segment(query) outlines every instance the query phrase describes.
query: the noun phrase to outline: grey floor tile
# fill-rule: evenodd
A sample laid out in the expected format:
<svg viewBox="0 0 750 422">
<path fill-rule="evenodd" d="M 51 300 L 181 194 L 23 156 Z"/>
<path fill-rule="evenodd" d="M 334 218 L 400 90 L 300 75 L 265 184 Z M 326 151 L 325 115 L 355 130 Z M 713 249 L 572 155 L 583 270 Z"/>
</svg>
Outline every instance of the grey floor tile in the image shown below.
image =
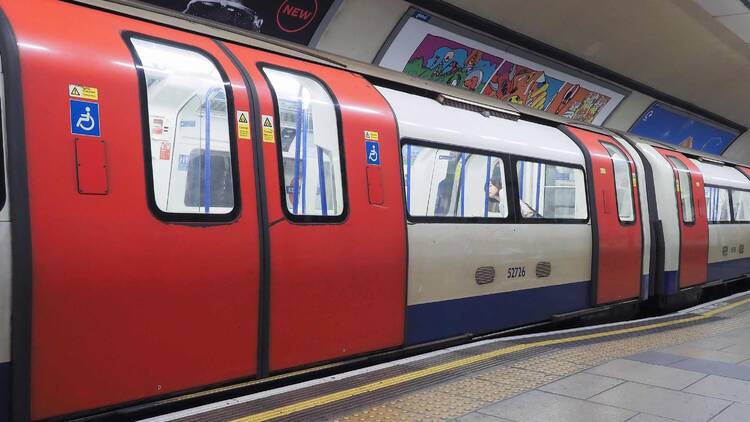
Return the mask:
<svg viewBox="0 0 750 422">
<path fill-rule="evenodd" d="M 683 344 L 695 347 L 713 350 L 720 350 L 727 347 L 737 344 L 737 342 L 734 338 L 730 338 L 722 336 L 715 336 L 692 341 Z"/>
<path fill-rule="evenodd" d="M 646 363 L 658 365 L 667 365 L 685 359 L 685 357 L 660 351 L 649 351 L 628 356 L 624 359 L 627 359 L 641 362 Z M 705 349 L 699 349 L 702 350 L 707 350 Z"/>
<path fill-rule="evenodd" d="M 731 346 L 730 346 L 723 349 L 721 351 L 729 353 L 742 354 L 740 355 L 750 356 L 750 344 L 736 344 Z"/>
<path fill-rule="evenodd" d="M 509 420 L 497 417 L 490 415 L 477 412 L 472 412 L 461 417 L 453 420 L 453 422 L 509 422 Z"/>
<path fill-rule="evenodd" d="M 642 413 L 628 420 L 627 422 L 674 422 L 674 419 L 669 419 L 656 416 Z"/>
<path fill-rule="evenodd" d="M 599 422 L 624 421 L 634 416 L 636 412 L 591 402 L 538 391 L 531 391 L 510 399 L 502 401 L 479 410 L 480 412 L 520 422 L 568 422 Z"/>
<path fill-rule="evenodd" d="M 702 422 L 710 419 L 732 403 L 729 401 L 701 396 L 684 392 L 635 383 L 627 382 L 594 397 L 588 400 L 595 402 L 633 410 L 644 413 L 687 422 Z"/>
<path fill-rule="evenodd" d="M 618 359 L 585 371 L 585 372 L 631 381 L 657 386 L 679 390 L 684 388 L 705 376 L 704 374 L 696 372 L 664 366 L 648 364 L 640 362 L 622 359 Z"/>
<path fill-rule="evenodd" d="M 728 363 L 737 363 L 745 360 L 750 359 L 750 355 L 744 354 L 732 353 L 725 350 L 709 350 L 687 345 L 678 345 L 659 350 L 670 354 L 686 357 L 696 358 Z"/>
<path fill-rule="evenodd" d="M 726 409 L 713 419 L 712 418 L 711 422 L 747 422 L 750 418 L 750 406 L 736 403 Z"/>
<path fill-rule="evenodd" d="M 735 335 L 750 338 L 750 328 L 737 328 L 726 333 L 730 335 Z"/>
<path fill-rule="evenodd" d="M 540 390 L 544 391 L 581 399 L 586 399 L 616 386 L 624 381 L 618 379 L 606 377 L 598 375 L 585 373 L 579 373 L 538 388 Z"/>
<path fill-rule="evenodd" d="M 741 380 L 713 375 L 710 375 L 687 388 L 683 391 L 742 403 L 750 405 L 750 382 Z M 750 420 L 750 413 L 747 418 Z"/>
<path fill-rule="evenodd" d="M 684 360 L 670 364 L 671 367 L 709 374 L 750 381 L 750 367 L 738 364 L 725 363 L 702 359 L 689 358 Z"/>
</svg>

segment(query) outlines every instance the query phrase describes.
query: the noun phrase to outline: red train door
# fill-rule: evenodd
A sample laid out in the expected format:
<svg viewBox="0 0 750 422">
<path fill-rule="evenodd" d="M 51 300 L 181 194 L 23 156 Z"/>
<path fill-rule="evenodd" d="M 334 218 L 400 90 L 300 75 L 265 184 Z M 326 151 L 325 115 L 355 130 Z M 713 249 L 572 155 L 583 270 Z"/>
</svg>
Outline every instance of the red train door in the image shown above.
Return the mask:
<svg viewBox="0 0 750 422">
<path fill-rule="evenodd" d="M 378 91 L 361 77 L 339 70 L 232 45 L 227 47 L 244 67 L 256 86 L 259 112 L 256 118 L 261 134 L 265 168 L 270 246 L 270 273 L 263 299 L 266 312 L 261 323 L 261 335 L 264 369 L 273 372 L 398 346 L 403 343 L 406 287 L 406 240 L 396 123 L 390 108 Z"/>
<path fill-rule="evenodd" d="M 673 168 L 675 183 L 675 189 L 677 197 L 678 220 L 680 231 L 679 287 L 684 288 L 707 282 L 708 250 L 708 228 L 703 177 L 698 167 L 682 153 L 665 149 L 657 148 Z"/>
<path fill-rule="evenodd" d="M 18 34 L 33 38 L 37 49 L 21 48 L 23 103 L 28 116 L 45 109 L 46 123 L 26 119 L 25 129 L 29 187 L 29 219 L 32 253 L 30 342 L 26 345 L 31 361 L 16 372 L 15 384 L 28 387 L 14 391 L 15 410 L 20 420 L 49 418 L 252 377 L 256 374 L 259 268 L 260 256 L 253 152 L 237 121 L 237 112 L 251 108 L 242 78 L 218 46 L 208 38 L 69 4 L 49 1 L 43 4 L 45 14 L 31 13 L 18 2 L 2 3 Z M 86 32 L 68 30 L 70 15 L 89 23 Z M 179 195 L 167 186 L 182 185 Z"/>
<path fill-rule="evenodd" d="M 565 127 L 566 131 L 579 143 L 587 157 L 589 178 L 589 195 L 593 197 L 591 208 L 593 235 L 592 265 L 593 301 L 596 305 L 636 298 L 640 295 L 642 267 L 642 224 L 635 164 L 629 153 L 614 139 L 610 136 L 573 127 Z"/>
</svg>

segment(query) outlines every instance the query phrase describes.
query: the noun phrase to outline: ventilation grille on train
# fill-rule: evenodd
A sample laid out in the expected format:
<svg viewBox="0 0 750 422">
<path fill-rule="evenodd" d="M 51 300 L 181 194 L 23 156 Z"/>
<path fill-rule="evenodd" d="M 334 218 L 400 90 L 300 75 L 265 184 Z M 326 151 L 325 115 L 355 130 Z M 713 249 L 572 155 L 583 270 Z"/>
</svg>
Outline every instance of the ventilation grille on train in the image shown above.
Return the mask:
<svg viewBox="0 0 750 422">
<path fill-rule="evenodd" d="M 494 267 L 490 266 L 483 266 L 476 269 L 475 275 L 475 280 L 477 284 L 486 284 L 491 283 L 494 281 L 496 273 Z"/>
<path fill-rule="evenodd" d="M 543 261 L 536 264 L 536 274 L 537 278 L 540 278 L 549 277 L 551 273 L 551 263 L 546 261 Z"/>
<path fill-rule="evenodd" d="M 437 101 L 443 105 L 460 109 L 477 112 L 486 117 L 492 116 L 515 121 L 519 119 L 519 115 L 510 111 L 499 108 L 495 108 L 490 106 L 440 94 L 437 97 Z"/>
</svg>

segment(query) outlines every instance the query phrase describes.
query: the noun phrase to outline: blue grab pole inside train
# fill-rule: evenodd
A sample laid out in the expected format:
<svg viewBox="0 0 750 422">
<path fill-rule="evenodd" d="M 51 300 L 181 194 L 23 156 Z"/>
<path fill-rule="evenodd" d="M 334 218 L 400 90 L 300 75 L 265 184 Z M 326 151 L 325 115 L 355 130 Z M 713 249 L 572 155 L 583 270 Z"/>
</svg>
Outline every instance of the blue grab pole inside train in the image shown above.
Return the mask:
<svg viewBox="0 0 750 422">
<path fill-rule="evenodd" d="M 211 96 L 212 96 L 219 92 L 220 88 L 213 87 L 208 89 L 205 95 L 204 112 L 205 143 L 204 154 L 204 170 L 203 197 L 204 213 L 210 213 L 211 197 L 211 130 Z"/>
<path fill-rule="evenodd" d="M 295 131 L 295 147 L 294 164 L 293 189 L 293 213 L 298 214 L 299 194 L 299 174 L 300 170 L 299 167 L 301 143 L 301 127 L 302 119 L 301 115 L 302 111 L 301 90 L 301 86 L 298 95 Z"/>
<path fill-rule="evenodd" d="M 411 145 L 407 143 L 407 159 L 406 180 L 407 178 L 406 184 L 407 188 L 406 191 L 407 213 L 410 213 L 410 204 L 411 182 Z"/>
<path fill-rule="evenodd" d="M 484 204 L 484 217 L 488 217 L 489 199 L 490 186 L 491 168 L 491 157 L 488 156 L 486 166 L 486 180 L 485 184 L 486 192 Z"/>
<path fill-rule="evenodd" d="M 302 178 L 302 192 L 301 190 L 302 203 L 301 210 L 302 214 L 306 214 L 306 172 L 307 168 L 306 164 L 307 158 L 307 141 L 308 137 L 307 124 L 307 111 L 303 109 L 301 113 L 302 119 L 301 125 L 302 131 L 301 135 L 302 143 L 302 156 L 300 162 L 302 173 L 301 180 Z"/>
<path fill-rule="evenodd" d="M 466 160 L 466 154 L 461 152 L 461 169 L 459 182 L 460 184 L 460 216 L 464 216 L 465 204 L 465 176 L 466 168 L 465 170 Z"/>
</svg>

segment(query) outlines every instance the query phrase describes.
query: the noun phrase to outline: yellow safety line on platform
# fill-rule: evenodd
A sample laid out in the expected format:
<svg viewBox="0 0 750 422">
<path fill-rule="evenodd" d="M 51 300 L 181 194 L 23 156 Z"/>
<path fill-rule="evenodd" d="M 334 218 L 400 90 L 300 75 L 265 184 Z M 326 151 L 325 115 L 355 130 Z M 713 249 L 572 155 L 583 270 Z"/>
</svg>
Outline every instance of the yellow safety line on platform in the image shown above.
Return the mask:
<svg viewBox="0 0 750 422">
<path fill-rule="evenodd" d="M 620 329 L 564 338 L 546 340 L 530 343 L 521 344 L 456 360 L 406 374 L 385 379 L 361 386 L 322 396 L 237 419 L 232 422 L 249 422 L 264 421 L 292 414 L 367 393 L 450 370 L 466 366 L 501 356 L 533 348 L 576 342 L 610 336 L 633 333 L 706 319 L 723 312 L 750 302 L 750 297 L 735 303 L 716 308 L 694 316 L 681 319 L 635 327 Z"/>
</svg>

